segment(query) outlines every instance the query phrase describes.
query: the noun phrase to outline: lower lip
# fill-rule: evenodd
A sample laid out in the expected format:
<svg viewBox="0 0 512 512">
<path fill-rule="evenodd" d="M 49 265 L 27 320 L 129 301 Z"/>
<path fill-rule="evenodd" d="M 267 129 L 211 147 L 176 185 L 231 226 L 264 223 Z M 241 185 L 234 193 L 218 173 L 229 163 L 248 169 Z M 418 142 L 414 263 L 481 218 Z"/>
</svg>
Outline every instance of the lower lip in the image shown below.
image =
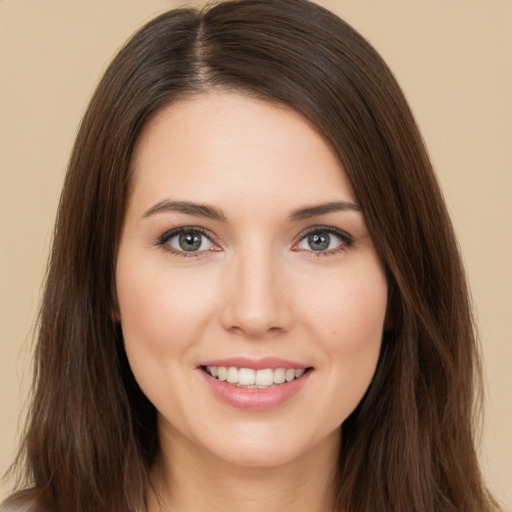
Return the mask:
<svg viewBox="0 0 512 512">
<path fill-rule="evenodd" d="M 239 387 L 225 381 L 221 381 L 211 376 L 203 370 L 199 369 L 211 391 L 224 402 L 232 406 L 240 409 L 257 410 L 263 410 L 277 407 L 285 403 L 299 392 L 309 380 L 312 370 L 308 371 L 299 378 L 295 380 L 264 389 Z"/>
</svg>

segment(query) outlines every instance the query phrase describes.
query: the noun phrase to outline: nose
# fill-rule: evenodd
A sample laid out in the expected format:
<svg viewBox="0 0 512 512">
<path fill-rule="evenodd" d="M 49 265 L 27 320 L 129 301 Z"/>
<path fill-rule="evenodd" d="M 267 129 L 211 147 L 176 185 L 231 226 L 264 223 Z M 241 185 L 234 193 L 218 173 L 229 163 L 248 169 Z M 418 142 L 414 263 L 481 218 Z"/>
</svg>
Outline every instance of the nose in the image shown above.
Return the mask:
<svg viewBox="0 0 512 512">
<path fill-rule="evenodd" d="M 261 250 L 250 254 L 241 254 L 230 263 L 224 282 L 224 302 L 221 314 L 221 321 L 225 329 L 252 339 L 262 339 L 289 330 L 292 321 L 291 298 L 283 270 L 276 257 Z"/>
</svg>

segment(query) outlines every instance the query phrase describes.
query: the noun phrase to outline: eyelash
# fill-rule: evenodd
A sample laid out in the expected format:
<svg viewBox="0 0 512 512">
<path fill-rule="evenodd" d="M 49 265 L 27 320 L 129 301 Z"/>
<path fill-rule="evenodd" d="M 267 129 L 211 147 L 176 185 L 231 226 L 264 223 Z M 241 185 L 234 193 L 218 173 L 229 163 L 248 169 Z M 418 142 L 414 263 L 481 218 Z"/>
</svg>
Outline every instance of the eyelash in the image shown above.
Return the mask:
<svg viewBox="0 0 512 512">
<path fill-rule="evenodd" d="M 187 227 L 176 228 L 166 232 L 159 238 L 156 245 L 161 247 L 175 256 L 186 258 L 197 258 L 202 256 L 205 251 L 189 251 L 191 252 L 177 250 L 170 246 L 168 243 L 171 239 L 186 232 L 202 235 L 212 242 L 211 243 L 216 245 L 212 238 L 214 238 L 210 232 L 200 227 L 187 226 Z"/>
<path fill-rule="evenodd" d="M 301 233 L 294 243 L 294 247 L 311 235 L 316 233 L 321 234 L 327 234 L 332 235 L 339 239 L 341 242 L 340 246 L 333 249 L 320 251 L 306 250 L 297 250 L 297 252 L 303 252 L 307 253 L 308 257 L 313 257 L 315 258 L 327 256 L 343 252 L 350 248 L 354 242 L 354 238 L 344 231 L 337 228 L 322 226 L 314 226 Z"/>
<path fill-rule="evenodd" d="M 354 241 L 353 237 L 344 231 L 336 228 L 323 226 L 315 226 L 308 229 L 300 234 L 294 242 L 292 247 L 295 247 L 309 236 L 315 233 L 333 235 L 341 241 L 341 245 L 335 249 L 320 251 L 292 249 L 297 252 L 305 252 L 309 256 L 317 258 L 334 254 L 345 251 L 353 245 Z M 175 256 L 186 258 L 197 258 L 202 256 L 206 251 L 189 251 L 191 252 L 177 250 L 168 244 L 171 239 L 186 232 L 203 235 L 213 244 L 219 246 L 214 242 L 214 238 L 210 232 L 200 227 L 187 226 L 173 229 L 166 232 L 158 238 L 156 245 L 171 253 Z"/>
</svg>

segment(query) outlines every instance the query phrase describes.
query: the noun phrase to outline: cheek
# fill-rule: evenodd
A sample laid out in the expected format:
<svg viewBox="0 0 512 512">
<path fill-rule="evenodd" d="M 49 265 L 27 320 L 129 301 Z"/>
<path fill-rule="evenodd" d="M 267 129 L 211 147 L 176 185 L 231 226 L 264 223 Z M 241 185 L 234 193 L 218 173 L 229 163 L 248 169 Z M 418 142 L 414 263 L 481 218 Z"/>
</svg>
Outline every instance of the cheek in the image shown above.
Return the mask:
<svg viewBox="0 0 512 512">
<path fill-rule="evenodd" d="M 343 269 L 336 275 L 308 287 L 308 292 L 304 291 L 301 302 L 304 306 L 301 313 L 315 329 L 325 343 L 340 348 L 344 347 L 348 350 L 363 348 L 365 341 L 371 342 L 374 338 L 381 339 L 387 307 L 387 285 L 385 276 L 379 265 Z"/>
<path fill-rule="evenodd" d="M 127 257 L 118 261 L 116 280 L 119 307 L 124 339 L 127 352 L 153 358 L 159 364 L 169 364 L 169 356 L 186 351 L 200 336 L 201 327 L 211 317 L 213 301 L 211 295 L 212 286 L 202 280 L 201 289 L 197 289 L 198 278 L 186 272 L 171 272 L 160 265 L 146 265 L 142 259 L 133 262 Z"/>
<path fill-rule="evenodd" d="M 200 290 L 194 288 L 197 284 L 197 272 L 195 277 L 185 272 L 170 272 L 168 268 L 153 261 L 148 264 L 141 258 L 135 258 L 125 251 L 118 260 L 116 282 L 121 324 L 127 357 L 132 371 L 137 382 L 144 393 L 158 410 L 167 412 L 167 416 L 174 418 L 173 423 L 178 423 L 184 414 L 180 397 L 187 395 L 188 372 L 196 366 L 193 356 L 194 347 L 205 331 L 204 325 L 210 321 L 213 301 L 209 290 L 213 289 L 212 283 L 205 283 L 205 275 Z M 174 393 L 169 393 L 169 389 L 173 389 Z"/>
<path fill-rule="evenodd" d="M 306 316 L 311 335 L 315 338 L 321 358 L 321 367 L 326 369 L 326 392 L 320 399 L 325 401 L 325 408 L 330 404 L 335 424 L 339 424 L 352 412 L 364 395 L 373 377 L 379 357 L 387 305 L 387 285 L 385 277 L 379 266 L 369 267 L 363 272 L 352 271 L 333 280 L 324 287 L 323 293 L 310 294 L 302 314 Z"/>
</svg>

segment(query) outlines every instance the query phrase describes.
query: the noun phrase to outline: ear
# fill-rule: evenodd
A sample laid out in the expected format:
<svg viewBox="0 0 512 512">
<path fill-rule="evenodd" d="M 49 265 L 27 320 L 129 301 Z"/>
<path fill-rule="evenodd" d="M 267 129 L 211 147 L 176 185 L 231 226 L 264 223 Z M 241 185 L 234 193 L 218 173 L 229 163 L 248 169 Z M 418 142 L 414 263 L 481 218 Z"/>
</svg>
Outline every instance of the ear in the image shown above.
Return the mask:
<svg viewBox="0 0 512 512">
<path fill-rule="evenodd" d="M 388 291 L 387 306 L 383 329 L 384 332 L 387 333 L 391 332 L 395 327 L 396 323 L 396 317 L 395 313 L 397 310 L 397 294 L 395 285 L 391 284 L 392 282 L 388 275 Z"/>
<path fill-rule="evenodd" d="M 389 303 L 388 306 L 385 317 L 384 324 L 384 332 L 389 332 L 393 330 L 395 326 L 395 320 L 391 305 Z"/>
<path fill-rule="evenodd" d="M 113 322 L 118 323 L 122 322 L 121 321 L 121 314 L 117 295 L 117 291 L 114 285 L 113 284 L 112 289 L 111 296 L 112 304 L 110 308 L 110 316 Z"/>
<path fill-rule="evenodd" d="M 120 311 L 117 305 L 111 308 L 110 316 L 113 322 L 118 323 L 122 322 L 121 321 L 121 316 Z"/>
</svg>

